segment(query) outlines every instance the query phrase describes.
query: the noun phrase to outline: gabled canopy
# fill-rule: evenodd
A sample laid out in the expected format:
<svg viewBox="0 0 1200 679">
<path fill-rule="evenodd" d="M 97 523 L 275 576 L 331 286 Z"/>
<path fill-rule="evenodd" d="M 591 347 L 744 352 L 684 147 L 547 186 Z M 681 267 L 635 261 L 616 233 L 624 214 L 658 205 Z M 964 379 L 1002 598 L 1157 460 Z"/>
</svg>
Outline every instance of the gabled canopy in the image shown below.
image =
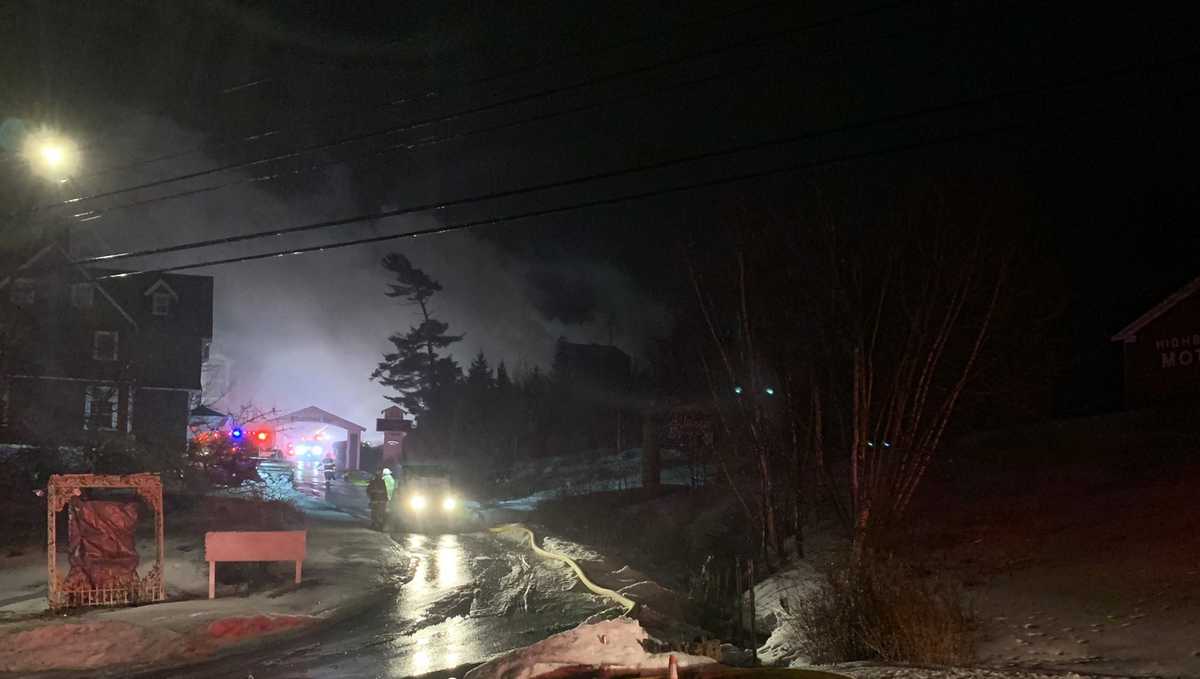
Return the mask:
<svg viewBox="0 0 1200 679">
<path fill-rule="evenodd" d="M 337 426 L 349 432 L 363 433 L 367 429 L 357 424 L 334 415 L 315 406 L 310 406 L 273 419 L 273 422 L 289 423 L 304 422 L 313 422 Z"/>
</svg>

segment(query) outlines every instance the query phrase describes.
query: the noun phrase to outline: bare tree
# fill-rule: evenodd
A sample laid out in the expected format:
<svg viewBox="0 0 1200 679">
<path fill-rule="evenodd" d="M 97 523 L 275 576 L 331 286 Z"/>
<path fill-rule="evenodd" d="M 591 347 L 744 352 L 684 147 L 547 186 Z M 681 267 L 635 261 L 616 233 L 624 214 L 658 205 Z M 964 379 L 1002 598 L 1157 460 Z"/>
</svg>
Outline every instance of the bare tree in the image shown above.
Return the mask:
<svg viewBox="0 0 1200 679">
<path fill-rule="evenodd" d="M 808 224 L 802 247 L 816 255 L 803 275 L 801 307 L 811 319 L 816 337 L 811 357 L 825 366 L 811 385 L 809 426 L 817 465 L 823 465 L 828 444 L 844 447 L 847 458 L 847 513 L 851 519 L 856 556 L 880 530 L 892 527 L 904 515 L 936 455 L 966 387 L 975 370 L 1002 301 L 1009 290 L 1012 250 L 996 240 L 983 219 L 955 220 L 936 196 L 928 209 L 916 209 L 881 227 L 854 228 L 827 216 L 817 224 Z"/>
<path fill-rule="evenodd" d="M 904 517 L 939 450 L 1001 315 L 1013 313 L 1011 275 L 1019 224 L 988 222 L 990 211 L 969 201 L 952 209 L 937 190 L 897 207 L 884 219 L 855 221 L 830 206 L 796 219 L 746 218 L 734 225 L 737 241 L 708 263 L 689 259 L 692 286 L 709 343 L 700 360 L 727 440 L 716 460 L 761 543 L 764 554 L 780 552 L 789 527 L 800 549 L 806 511 L 817 488 L 823 487 L 851 531 L 856 556 L 878 535 Z"/>
</svg>

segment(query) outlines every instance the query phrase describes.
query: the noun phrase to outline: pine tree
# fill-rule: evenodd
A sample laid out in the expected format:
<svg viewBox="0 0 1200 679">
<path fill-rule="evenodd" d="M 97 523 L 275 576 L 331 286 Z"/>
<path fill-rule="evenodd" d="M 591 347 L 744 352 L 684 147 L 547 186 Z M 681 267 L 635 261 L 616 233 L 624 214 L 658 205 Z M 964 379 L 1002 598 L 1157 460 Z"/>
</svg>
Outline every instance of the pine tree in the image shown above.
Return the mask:
<svg viewBox="0 0 1200 679">
<path fill-rule="evenodd" d="M 460 340 L 462 335 L 448 335 L 448 324 L 431 316 L 430 301 L 434 294 L 443 288 L 421 270 L 414 267 L 404 255 L 392 253 L 384 257 L 382 266 L 395 275 L 395 281 L 389 284 L 388 297 L 399 298 L 408 304 L 417 306 L 420 313 L 420 322 L 406 331 L 394 333 L 388 338 L 395 350 L 386 354 L 370 378 L 395 390 L 398 395 L 385 397 L 416 417 L 428 414 L 445 403 L 447 390 L 461 377 L 461 369 L 452 359 L 439 353 Z"/>
<path fill-rule="evenodd" d="M 490 367 L 484 354 L 481 350 L 472 362 L 468 369 L 467 376 L 467 384 L 473 388 L 479 390 L 485 390 L 491 388 L 493 384 L 493 379 Z"/>
<path fill-rule="evenodd" d="M 507 398 L 510 394 L 512 387 L 512 383 L 509 377 L 504 361 L 501 361 L 497 367 L 495 380 L 498 393 L 503 397 Z"/>
</svg>

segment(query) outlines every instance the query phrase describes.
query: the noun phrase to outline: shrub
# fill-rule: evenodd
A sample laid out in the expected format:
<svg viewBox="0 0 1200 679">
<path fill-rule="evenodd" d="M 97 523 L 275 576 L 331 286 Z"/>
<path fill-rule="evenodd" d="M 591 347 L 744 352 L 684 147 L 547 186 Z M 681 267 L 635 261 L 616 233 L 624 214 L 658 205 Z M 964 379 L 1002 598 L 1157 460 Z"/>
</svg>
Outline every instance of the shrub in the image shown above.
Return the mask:
<svg viewBox="0 0 1200 679">
<path fill-rule="evenodd" d="M 909 565 L 890 557 L 867 557 L 856 567 L 829 567 L 825 573 L 825 582 L 815 595 L 800 601 L 793 618 L 784 624 L 795 625 L 804 655 L 817 664 L 860 660 L 949 665 L 966 663 L 973 659 L 975 646 L 974 619 L 959 586 L 940 578 L 922 575 Z"/>
</svg>

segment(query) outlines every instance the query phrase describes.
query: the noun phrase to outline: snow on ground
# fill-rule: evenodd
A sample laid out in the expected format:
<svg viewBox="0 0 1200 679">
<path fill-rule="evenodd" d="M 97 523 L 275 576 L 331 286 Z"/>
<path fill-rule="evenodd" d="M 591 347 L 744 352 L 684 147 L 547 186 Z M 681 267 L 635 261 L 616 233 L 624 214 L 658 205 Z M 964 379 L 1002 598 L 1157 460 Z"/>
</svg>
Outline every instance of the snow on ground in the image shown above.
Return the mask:
<svg viewBox="0 0 1200 679">
<path fill-rule="evenodd" d="M 44 551 L 37 549 L 29 549 L 0 557 L 0 622 L 20 616 L 39 612 L 45 609 L 47 592 L 47 565 Z"/>
<path fill-rule="evenodd" d="M 826 667 L 814 667 L 810 669 L 825 670 L 857 679 L 1088 679 L 1092 677 L 1110 677 L 1113 675 L 1093 675 L 1062 671 L 1055 672 L 1046 670 L 973 667 L 943 668 L 914 666 L 879 665 L 868 663 L 853 663 Z"/>
<path fill-rule="evenodd" d="M 769 577 L 755 586 L 756 624 L 759 630 L 770 631 L 770 636 L 758 650 L 758 656 L 765 665 L 804 665 L 809 662 L 799 654 L 801 641 L 797 627 L 789 623 L 798 607 L 798 602 L 818 591 L 822 580 L 821 574 L 807 561 L 798 561 L 791 567 Z"/>
<path fill-rule="evenodd" d="M 670 653 L 649 653 L 642 644 L 650 637 L 637 621 L 620 618 L 581 626 L 553 636 L 525 648 L 507 653 L 468 672 L 463 679 L 527 679 L 550 673 L 560 673 L 566 670 L 591 671 L 602 669 L 613 671 L 644 673 L 648 671 L 666 671 Z M 690 667 L 715 663 L 711 658 L 675 653 L 679 667 Z"/>
<path fill-rule="evenodd" d="M 0 671 L 23 672 L 54 669 L 79 669 L 194 660 L 255 637 L 346 615 L 374 601 L 379 589 L 395 585 L 409 568 L 408 556 L 388 536 L 363 528 L 360 521 L 330 510 L 311 500 L 296 498 L 309 510 L 307 551 L 303 582 L 298 588 L 285 578 L 273 589 L 250 593 L 230 585 L 219 585 L 217 599 L 207 600 L 207 566 L 203 559 L 203 535 L 172 535 L 168 516 L 166 574 L 169 602 L 136 607 L 91 610 L 64 618 L 45 614 L 45 560 L 37 551 L 0 562 L 0 611 L 9 622 L 0 625 Z M 291 573 L 291 564 L 278 564 L 278 568 Z"/>
<path fill-rule="evenodd" d="M 639 487 L 641 483 L 642 448 L 630 448 L 618 454 L 612 451 L 586 451 L 531 460 L 515 464 L 506 486 L 514 496 L 496 503 L 501 508 L 532 511 L 541 501 L 573 494 L 617 490 Z M 662 469 L 661 480 L 663 484 L 686 485 L 691 481 L 691 470 L 686 456 L 680 451 L 669 449 L 661 452 Z"/>
</svg>

